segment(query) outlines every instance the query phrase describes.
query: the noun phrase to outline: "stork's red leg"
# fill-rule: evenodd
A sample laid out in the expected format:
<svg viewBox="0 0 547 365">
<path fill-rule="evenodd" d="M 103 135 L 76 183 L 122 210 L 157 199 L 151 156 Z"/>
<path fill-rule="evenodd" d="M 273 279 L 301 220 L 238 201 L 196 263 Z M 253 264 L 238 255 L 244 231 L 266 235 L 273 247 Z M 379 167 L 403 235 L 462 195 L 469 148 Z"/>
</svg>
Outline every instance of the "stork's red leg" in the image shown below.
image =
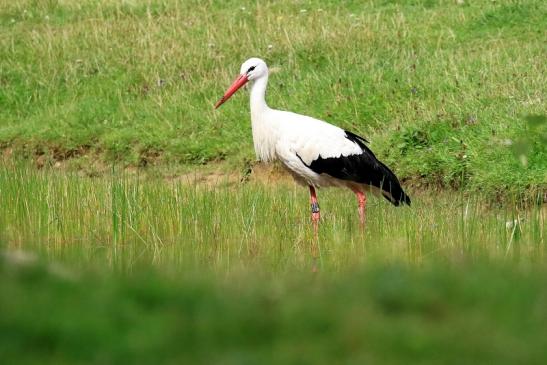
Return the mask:
<svg viewBox="0 0 547 365">
<path fill-rule="evenodd" d="M 310 185 L 309 187 L 310 191 L 311 211 L 311 216 L 314 226 L 316 233 L 318 229 L 318 223 L 320 219 L 320 210 L 316 195 L 315 188 L 314 187 Z"/>
<path fill-rule="evenodd" d="M 364 229 L 366 215 L 365 211 L 366 203 L 367 199 L 365 193 L 358 189 L 353 189 L 354 193 L 355 193 L 358 200 L 359 207 L 358 208 L 361 228 Z"/>
</svg>

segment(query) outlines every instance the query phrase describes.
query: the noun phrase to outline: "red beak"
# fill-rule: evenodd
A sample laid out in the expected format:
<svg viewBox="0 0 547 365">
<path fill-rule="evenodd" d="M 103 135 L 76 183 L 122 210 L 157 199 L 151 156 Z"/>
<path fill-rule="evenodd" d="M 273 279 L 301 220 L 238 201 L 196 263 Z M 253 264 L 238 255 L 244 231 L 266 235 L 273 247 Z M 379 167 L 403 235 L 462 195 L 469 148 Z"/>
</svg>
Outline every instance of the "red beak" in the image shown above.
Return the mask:
<svg viewBox="0 0 547 365">
<path fill-rule="evenodd" d="M 240 88 L 248 82 L 248 79 L 246 75 L 240 75 L 232 84 L 227 90 L 224 95 L 215 105 L 215 110 L 219 107 L 227 100 Z"/>
</svg>

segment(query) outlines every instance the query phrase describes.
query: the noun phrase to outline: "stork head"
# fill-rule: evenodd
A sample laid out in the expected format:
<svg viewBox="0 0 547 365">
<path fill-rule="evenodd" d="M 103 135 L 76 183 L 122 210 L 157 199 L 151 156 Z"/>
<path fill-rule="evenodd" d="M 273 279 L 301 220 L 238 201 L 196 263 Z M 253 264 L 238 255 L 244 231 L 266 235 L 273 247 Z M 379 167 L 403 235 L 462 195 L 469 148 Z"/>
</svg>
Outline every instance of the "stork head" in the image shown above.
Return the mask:
<svg viewBox="0 0 547 365">
<path fill-rule="evenodd" d="M 268 68 L 266 64 L 262 59 L 256 58 L 250 58 L 242 64 L 240 71 L 240 75 L 246 75 L 249 81 L 252 81 L 262 77 L 263 76 L 268 74 Z"/>
<path fill-rule="evenodd" d="M 262 60 L 258 58 L 250 58 L 243 63 L 240 70 L 240 74 L 232 84 L 227 90 L 224 95 L 215 105 L 215 109 L 219 107 L 235 93 L 235 92 L 249 81 L 253 81 L 268 75 L 268 69 L 266 63 Z"/>
</svg>

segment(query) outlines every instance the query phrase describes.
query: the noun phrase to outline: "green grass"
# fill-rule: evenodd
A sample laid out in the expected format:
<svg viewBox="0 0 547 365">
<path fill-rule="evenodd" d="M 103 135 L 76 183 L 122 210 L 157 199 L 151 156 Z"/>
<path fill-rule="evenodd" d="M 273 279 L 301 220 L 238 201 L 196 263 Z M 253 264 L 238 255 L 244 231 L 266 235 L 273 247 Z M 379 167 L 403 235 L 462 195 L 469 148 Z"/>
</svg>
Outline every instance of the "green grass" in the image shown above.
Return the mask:
<svg viewBox="0 0 547 365">
<path fill-rule="evenodd" d="M 483 362 L 540 364 L 546 358 L 547 282 L 545 259 L 545 211 L 538 206 L 522 207 L 517 204 L 489 210 L 477 196 L 431 192 L 413 195 L 413 207 L 395 208 L 383 200 L 370 199 L 365 233 L 359 230 L 356 203 L 350 191 L 320 190 L 323 217 L 317 241 L 312 233 L 306 189 L 285 184 L 276 186 L 222 181 L 210 186 L 118 173 L 114 167 L 110 175 L 92 178 L 47 169 L 37 170 L 24 164 L 6 164 L 0 171 L 0 284 L 0 357 L 12 364 L 169 363 L 359 363 L 366 362 L 386 364 Z"/>
<path fill-rule="evenodd" d="M 547 358 L 547 284 L 545 206 L 547 146 L 545 40 L 547 7 L 543 1 L 395 1 L 207 2 L 164 0 L 147 2 L 125 1 L 0 0 L 0 329 L 0 360 L 10 364 L 332 364 L 545 363 Z M 366 231 L 360 232 L 355 198 L 350 191 L 319 190 L 322 218 L 317 240 L 310 225 L 308 192 L 281 179 L 279 184 L 259 184 L 260 175 L 248 176 L 253 157 L 247 97 L 243 91 L 217 112 L 211 108 L 236 74 L 242 61 L 251 56 L 262 56 L 272 68 L 268 100 L 271 106 L 315 116 L 367 136 L 378 156 L 394 169 L 413 199 L 412 207 L 394 208 L 382 199 L 369 199 Z"/>
<path fill-rule="evenodd" d="M 395 208 L 383 200 L 370 199 L 365 234 L 359 230 L 356 203 L 351 193 L 333 190 L 319 191 L 324 216 L 317 242 L 310 226 L 307 190 L 290 185 L 222 184 L 210 187 L 116 173 L 96 178 L 7 164 L 0 172 L 0 281 L 0 357 L 9 364 L 176 363 L 217 364 L 321 364 L 344 363 L 403 364 L 517 363 L 542 364 L 547 356 L 547 280 L 545 248 L 545 212 L 538 207 L 524 208 L 516 204 L 495 210 L 486 208 L 479 197 L 438 193 L 415 195 L 412 208 Z"/>
<path fill-rule="evenodd" d="M 69 159 L 75 169 L 87 169 L 97 161 L 119 161 L 133 166 L 197 164 L 223 160 L 242 169 L 253 157 L 246 93 L 234 98 L 220 111 L 213 111 L 212 106 L 236 74 L 242 61 L 251 56 L 261 56 L 277 71 L 271 76 L 269 98 L 270 105 L 318 117 L 369 137 L 373 149 L 403 178 L 410 178 L 424 184 L 467 189 L 500 196 L 545 189 L 546 171 L 545 129 L 532 132 L 523 119 L 528 115 L 545 115 L 546 73 L 544 58 L 547 8 L 544 1 L 498 1 L 494 2 L 416 1 L 399 3 L 390 1 L 346 2 L 313 1 L 299 2 L 228 2 L 156 1 L 149 3 L 108 1 L 0 1 L 0 144 L 11 153 L 40 159 L 40 164 Z M 517 161 L 509 145 L 525 138 L 529 143 L 526 165 Z"/>
<path fill-rule="evenodd" d="M 38 262 L 15 265 L 3 259 L 0 264 L 0 310 L 0 354 L 5 362 L 12 364 L 115 364 L 119 363 L 158 364 L 190 363 L 195 364 L 409 364 L 514 363 L 543 364 L 547 356 L 547 279 L 545 270 L 523 271 L 495 265 L 476 266 L 461 263 L 455 267 L 437 265 L 419 269 L 396 265 L 367 267 L 351 273 L 295 273 L 280 275 L 261 275 L 239 272 L 213 278 L 202 272 L 194 275 L 159 275 L 156 271 L 139 270 L 130 276 L 117 274 L 81 274 L 75 278 L 53 266 Z"/>
<path fill-rule="evenodd" d="M 350 191 L 321 190 L 319 196 L 323 214 L 318 248 L 313 243 L 307 190 L 297 186 L 282 184 L 278 188 L 257 184 L 222 184 L 211 187 L 115 173 L 107 177 L 83 178 L 74 174 L 40 171 L 16 165 L 0 170 L 0 217 L 3 228 L 1 237 L 13 248 L 33 247 L 67 256 L 71 251 L 88 253 L 91 261 L 98 255 L 124 268 L 142 260 L 146 263 L 171 264 L 183 266 L 201 263 L 224 270 L 233 265 L 249 266 L 253 263 L 272 271 L 284 271 L 314 257 L 320 267 L 336 270 L 362 264 L 373 257 L 383 261 L 423 262 L 427 261 L 489 258 L 509 260 L 517 254 L 519 260 L 543 262 L 544 257 L 544 229 L 540 206 L 520 207 L 516 204 L 497 209 L 489 209 L 481 203 L 480 197 L 430 192 L 413 196 L 413 207 L 394 208 L 382 199 L 371 199 L 367 208 L 367 229 L 363 235 L 359 229 L 356 199 Z"/>
</svg>

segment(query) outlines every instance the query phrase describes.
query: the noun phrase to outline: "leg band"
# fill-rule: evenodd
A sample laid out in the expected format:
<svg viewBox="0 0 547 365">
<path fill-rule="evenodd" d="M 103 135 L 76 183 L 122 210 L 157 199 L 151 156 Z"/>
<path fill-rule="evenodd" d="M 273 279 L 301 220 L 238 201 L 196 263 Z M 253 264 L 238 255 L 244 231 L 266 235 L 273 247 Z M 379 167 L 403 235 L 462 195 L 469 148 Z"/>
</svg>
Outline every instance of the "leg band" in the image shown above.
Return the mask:
<svg viewBox="0 0 547 365">
<path fill-rule="evenodd" d="M 320 210 L 318 202 L 312 202 L 311 205 L 311 212 L 314 213 L 319 213 L 320 211 Z"/>
</svg>

